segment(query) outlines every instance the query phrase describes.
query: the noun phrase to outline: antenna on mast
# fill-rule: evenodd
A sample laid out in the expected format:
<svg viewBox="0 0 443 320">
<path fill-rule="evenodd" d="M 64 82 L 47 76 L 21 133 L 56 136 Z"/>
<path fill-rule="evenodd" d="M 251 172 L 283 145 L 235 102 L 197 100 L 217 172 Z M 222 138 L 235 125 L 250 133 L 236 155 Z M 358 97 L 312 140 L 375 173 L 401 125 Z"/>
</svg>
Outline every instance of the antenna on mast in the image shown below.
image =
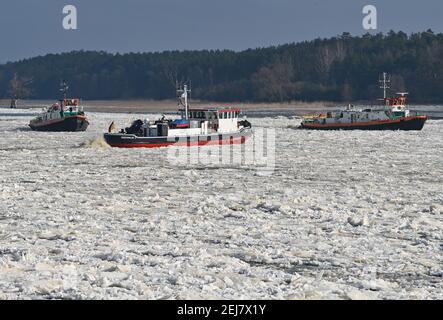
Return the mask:
<svg viewBox="0 0 443 320">
<path fill-rule="evenodd" d="M 60 86 L 60 92 L 62 92 L 64 100 L 65 99 L 67 99 L 67 94 L 69 87 L 66 80 L 62 80 Z"/>
<path fill-rule="evenodd" d="M 179 89 L 178 88 L 177 93 L 179 100 L 179 104 L 183 105 L 185 109 L 185 115 L 184 117 L 187 121 L 188 119 L 188 102 L 190 95 L 191 91 L 192 90 L 188 89 L 188 85 L 184 84 L 183 89 Z"/>
<path fill-rule="evenodd" d="M 63 95 L 63 100 L 60 101 L 60 111 L 63 116 L 64 108 L 64 104 L 66 103 L 67 95 L 67 94 L 69 87 L 66 80 L 62 80 L 60 84 L 60 91 Z"/>
<path fill-rule="evenodd" d="M 380 88 L 383 89 L 384 94 L 383 99 L 386 99 L 387 97 L 387 89 L 390 89 L 390 84 L 391 80 L 389 74 L 385 72 L 383 72 L 382 77 L 380 80 L 379 78 Z"/>
</svg>

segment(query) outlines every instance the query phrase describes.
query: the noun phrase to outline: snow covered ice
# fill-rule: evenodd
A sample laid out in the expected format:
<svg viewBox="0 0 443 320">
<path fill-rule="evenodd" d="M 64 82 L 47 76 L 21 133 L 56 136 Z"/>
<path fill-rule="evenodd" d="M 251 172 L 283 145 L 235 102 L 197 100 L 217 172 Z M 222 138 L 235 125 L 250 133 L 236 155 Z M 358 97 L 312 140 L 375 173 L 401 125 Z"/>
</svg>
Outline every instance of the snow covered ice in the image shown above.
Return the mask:
<svg viewBox="0 0 443 320">
<path fill-rule="evenodd" d="M 86 133 L 42 133 L 30 131 L 26 126 L 35 110 L 17 110 L 1 109 L 0 114 L 0 299 L 297 299 L 443 299 L 443 121 L 430 120 L 421 132 L 371 132 L 357 131 L 329 132 L 293 130 L 300 120 L 284 117 L 249 118 L 254 127 L 276 127 L 275 169 L 272 175 L 263 176 L 244 166 L 184 165 L 177 167 L 168 162 L 166 149 L 111 149 L 99 138 L 113 119 L 121 128 L 138 116 L 132 114 L 88 113 L 91 125 Z M 152 120 L 159 115 L 148 115 Z"/>
</svg>

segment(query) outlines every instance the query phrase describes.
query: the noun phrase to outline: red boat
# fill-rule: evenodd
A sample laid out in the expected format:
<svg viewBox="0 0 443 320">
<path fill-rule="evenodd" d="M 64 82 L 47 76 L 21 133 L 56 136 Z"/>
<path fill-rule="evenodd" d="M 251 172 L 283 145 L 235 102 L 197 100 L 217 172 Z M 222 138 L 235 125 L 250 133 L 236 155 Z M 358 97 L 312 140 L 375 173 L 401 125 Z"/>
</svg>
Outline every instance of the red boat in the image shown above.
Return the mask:
<svg viewBox="0 0 443 320">
<path fill-rule="evenodd" d="M 64 131 L 69 132 L 84 131 L 88 128 L 89 124 L 82 107 L 79 106 L 81 100 L 77 99 L 70 99 L 66 98 L 66 95 L 68 87 L 66 82 L 62 82 L 62 86 L 61 90 L 65 97 L 57 103 L 54 104 L 37 117 L 31 120 L 29 124 L 32 130 L 41 131 L 50 131 L 57 132 Z"/>
<path fill-rule="evenodd" d="M 406 95 L 409 93 L 397 93 L 398 97 L 390 98 L 386 98 L 386 90 L 390 81 L 387 77 L 387 73 L 383 73 L 383 79 L 379 81 L 383 84 L 381 87 L 384 91 L 383 106 L 374 108 L 368 108 L 361 110 L 357 109 L 350 105 L 344 110 L 337 112 L 304 117 L 300 127 L 304 129 L 327 130 L 422 130 L 427 120 L 427 116 L 412 112 L 406 108 Z"/>
<path fill-rule="evenodd" d="M 223 107 L 217 108 L 195 109 L 189 109 L 188 104 L 188 93 L 190 92 L 185 85 L 183 90 L 179 90 L 180 96 L 179 102 L 184 108 L 180 110 L 181 114 L 181 119 L 169 120 L 164 117 L 160 120 L 150 121 L 147 119 L 134 121 L 130 127 L 124 129 L 117 133 L 113 133 L 114 127 L 112 123 L 107 133 L 104 134 L 105 141 L 112 147 L 128 148 L 148 148 L 172 146 L 196 146 L 209 145 L 240 144 L 245 142 L 247 138 L 252 135 L 251 124 L 246 120 L 238 120 L 240 113 L 240 109 Z"/>
</svg>

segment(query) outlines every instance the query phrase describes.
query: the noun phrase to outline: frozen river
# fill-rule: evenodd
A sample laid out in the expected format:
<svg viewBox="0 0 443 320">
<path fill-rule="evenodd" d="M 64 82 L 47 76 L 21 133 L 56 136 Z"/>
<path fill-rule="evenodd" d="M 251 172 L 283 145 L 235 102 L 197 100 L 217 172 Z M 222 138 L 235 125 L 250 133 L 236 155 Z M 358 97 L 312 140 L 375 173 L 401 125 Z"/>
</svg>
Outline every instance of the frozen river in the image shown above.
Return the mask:
<svg viewBox="0 0 443 320">
<path fill-rule="evenodd" d="M 167 148 L 130 150 L 108 148 L 98 139 L 113 119 L 120 126 L 126 125 L 137 115 L 90 113 L 91 126 L 86 133 L 36 133 L 25 128 L 34 110 L 0 110 L 0 299 L 199 299 L 405 299 L 443 299 L 443 121 L 430 120 L 421 132 L 323 132 L 294 130 L 300 120 L 284 117 L 251 118 L 254 127 L 276 127 L 275 167 L 271 175 L 260 175 L 251 166 L 235 165 L 192 164 L 176 166 L 168 161 Z"/>
</svg>

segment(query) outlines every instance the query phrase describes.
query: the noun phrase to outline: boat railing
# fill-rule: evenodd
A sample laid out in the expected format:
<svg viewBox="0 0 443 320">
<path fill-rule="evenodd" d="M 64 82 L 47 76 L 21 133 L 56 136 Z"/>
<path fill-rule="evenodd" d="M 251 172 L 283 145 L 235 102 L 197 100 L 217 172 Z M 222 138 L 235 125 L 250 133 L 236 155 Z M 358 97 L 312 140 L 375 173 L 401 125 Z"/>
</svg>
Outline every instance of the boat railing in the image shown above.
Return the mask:
<svg viewBox="0 0 443 320">
<path fill-rule="evenodd" d="M 424 116 L 425 114 L 421 112 L 417 111 L 410 111 L 409 114 L 411 116 Z"/>
</svg>

